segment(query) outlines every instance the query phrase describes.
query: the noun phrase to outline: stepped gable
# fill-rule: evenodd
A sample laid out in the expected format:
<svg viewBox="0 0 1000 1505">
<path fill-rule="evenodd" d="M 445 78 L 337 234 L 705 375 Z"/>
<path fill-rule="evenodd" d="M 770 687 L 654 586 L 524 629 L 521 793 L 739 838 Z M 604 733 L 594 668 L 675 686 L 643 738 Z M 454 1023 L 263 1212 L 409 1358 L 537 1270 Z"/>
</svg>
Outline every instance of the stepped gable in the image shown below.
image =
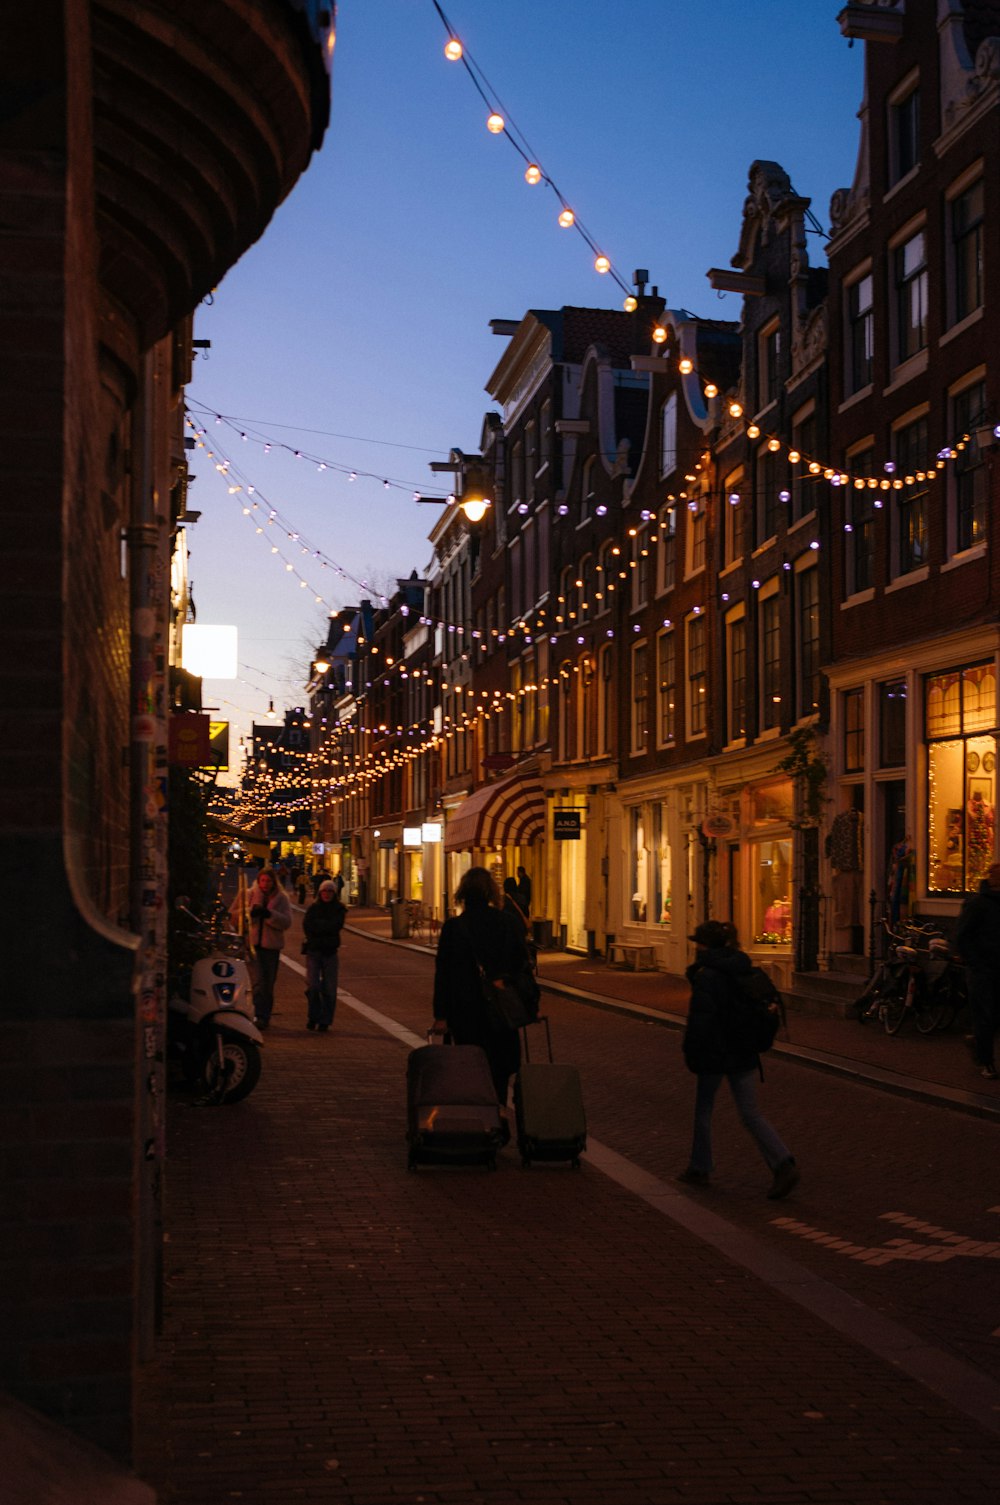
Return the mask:
<svg viewBox="0 0 1000 1505">
<path fill-rule="evenodd" d="M 966 0 L 964 7 L 964 30 L 966 42 L 973 60 L 979 47 L 984 40 L 991 37 L 1000 37 L 1000 0 Z"/>
</svg>

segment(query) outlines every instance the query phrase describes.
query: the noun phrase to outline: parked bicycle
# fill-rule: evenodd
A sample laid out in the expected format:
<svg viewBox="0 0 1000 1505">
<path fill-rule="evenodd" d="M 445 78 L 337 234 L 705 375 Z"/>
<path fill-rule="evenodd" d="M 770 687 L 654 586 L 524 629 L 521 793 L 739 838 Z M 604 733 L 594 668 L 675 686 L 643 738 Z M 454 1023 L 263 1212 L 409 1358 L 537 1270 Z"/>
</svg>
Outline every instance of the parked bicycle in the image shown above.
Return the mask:
<svg viewBox="0 0 1000 1505">
<path fill-rule="evenodd" d="M 953 1021 L 965 1001 L 964 970 L 954 957 L 946 940 L 929 924 L 902 923 L 895 931 L 883 920 L 886 950 L 883 961 L 856 1004 L 858 1022 L 881 1022 L 889 1035 L 896 1035 L 911 1016 L 919 1032 L 928 1033 L 947 1028 Z"/>
</svg>

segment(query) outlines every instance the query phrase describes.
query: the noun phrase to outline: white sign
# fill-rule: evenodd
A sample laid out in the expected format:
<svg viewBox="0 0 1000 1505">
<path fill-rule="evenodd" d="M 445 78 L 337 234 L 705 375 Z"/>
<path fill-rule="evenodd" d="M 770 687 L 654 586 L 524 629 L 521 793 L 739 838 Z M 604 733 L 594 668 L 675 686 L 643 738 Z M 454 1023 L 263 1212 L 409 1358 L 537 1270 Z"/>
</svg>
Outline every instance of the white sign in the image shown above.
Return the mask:
<svg viewBox="0 0 1000 1505">
<path fill-rule="evenodd" d="M 404 848 L 409 848 L 420 847 L 422 843 L 421 827 L 403 827 L 403 844 Z"/>
<path fill-rule="evenodd" d="M 422 842 L 429 844 L 439 844 L 442 840 L 442 825 L 438 822 L 424 823 L 421 828 Z"/>
<path fill-rule="evenodd" d="M 182 663 L 184 670 L 196 676 L 217 679 L 234 679 L 238 677 L 238 632 L 236 626 L 219 626 L 185 623 L 182 632 Z"/>
</svg>

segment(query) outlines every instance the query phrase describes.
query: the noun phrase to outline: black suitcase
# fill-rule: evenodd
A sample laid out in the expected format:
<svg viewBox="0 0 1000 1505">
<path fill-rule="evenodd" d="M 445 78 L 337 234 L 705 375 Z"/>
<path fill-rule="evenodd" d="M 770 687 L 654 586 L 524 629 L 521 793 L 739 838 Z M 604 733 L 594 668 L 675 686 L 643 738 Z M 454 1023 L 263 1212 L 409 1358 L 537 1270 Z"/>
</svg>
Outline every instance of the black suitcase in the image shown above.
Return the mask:
<svg viewBox="0 0 1000 1505">
<path fill-rule="evenodd" d="M 536 1022 L 545 1026 L 548 1058 L 547 1062 L 530 1062 L 527 1027 L 523 1030 L 524 1060 L 515 1082 L 514 1095 L 518 1145 L 523 1166 L 527 1167 L 533 1161 L 570 1161 L 574 1168 L 579 1168 L 581 1155 L 586 1148 L 587 1130 L 579 1072 L 574 1066 L 553 1063 L 551 1036 L 547 1016 L 540 1016 Z"/>
<path fill-rule="evenodd" d="M 479 1045 L 427 1045 L 411 1051 L 407 1063 L 408 1169 L 415 1170 L 420 1163 L 477 1162 L 496 1169 L 496 1155 L 504 1140 L 501 1116 L 487 1057 Z"/>
</svg>

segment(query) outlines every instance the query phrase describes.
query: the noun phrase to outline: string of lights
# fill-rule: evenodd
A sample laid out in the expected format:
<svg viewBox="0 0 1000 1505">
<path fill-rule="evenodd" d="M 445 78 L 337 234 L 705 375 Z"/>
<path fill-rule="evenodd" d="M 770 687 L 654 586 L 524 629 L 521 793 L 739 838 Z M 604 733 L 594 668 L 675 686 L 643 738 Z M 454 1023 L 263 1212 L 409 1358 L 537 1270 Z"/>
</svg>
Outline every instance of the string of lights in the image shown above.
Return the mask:
<svg viewBox="0 0 1000 1505">
<path fill-rule="evenodd" d="M 529 186 L 546 185 L 553 193 L 561 206 L 557 221 L 561 227 L 576 230 L 594 256 L 594 268 L 600 275 L 608 275 L 631 298 L 630 288 L 579 217 L 550 174 L 542 167 L 540 158 L 532 148 L 467 47 L 459 37 L 438 0 L 430 0 L 448 35 L 443 54 L 451 62 L 461 63 L 487 110 L 486 128 L 492 134 L 505 137 L 525 165 L 524 177 Z"/>
</svg>

